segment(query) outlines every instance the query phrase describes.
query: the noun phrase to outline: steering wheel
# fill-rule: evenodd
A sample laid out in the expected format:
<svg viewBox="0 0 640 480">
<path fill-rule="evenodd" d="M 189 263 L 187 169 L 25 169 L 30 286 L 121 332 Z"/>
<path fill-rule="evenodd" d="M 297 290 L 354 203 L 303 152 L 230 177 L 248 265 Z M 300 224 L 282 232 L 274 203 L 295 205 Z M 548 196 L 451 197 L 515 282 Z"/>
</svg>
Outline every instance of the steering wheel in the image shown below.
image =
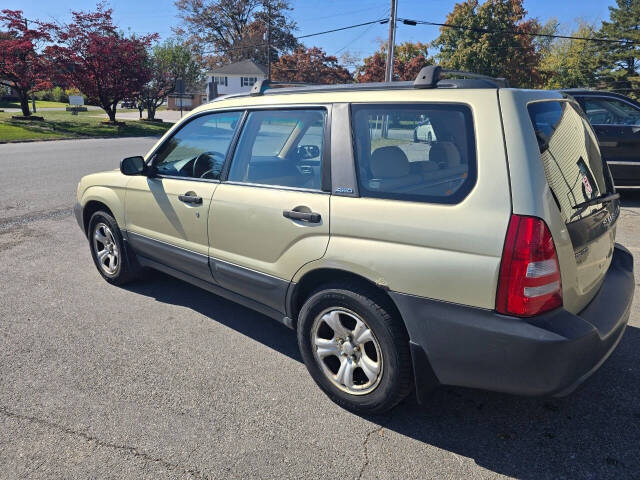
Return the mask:
<svg viewBox="0 0 640 480">
<path fill-rule="evenodd" d="M 217 156 L 221 158 L 223 164 L 225 159 L 225 154 L 215 151 L 207 151 L 201 153 L 195 158 L 192 169 L 194 178 L 212 178 L 206 176 L 211 174 L 215 167 L 215 157 Z"/>
</svg>

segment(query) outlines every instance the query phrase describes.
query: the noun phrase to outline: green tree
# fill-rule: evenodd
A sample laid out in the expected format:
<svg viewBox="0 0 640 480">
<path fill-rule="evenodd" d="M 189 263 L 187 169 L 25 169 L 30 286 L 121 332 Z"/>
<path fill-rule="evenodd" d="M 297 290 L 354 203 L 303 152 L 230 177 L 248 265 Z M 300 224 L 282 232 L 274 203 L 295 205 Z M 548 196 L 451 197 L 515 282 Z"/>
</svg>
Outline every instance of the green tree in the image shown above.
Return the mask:
<svg viewBox="0 0 640 480">
<path fill-rule="evenodd" d="M 149 120 L 155 119 L 156 110 L 163 102 L 166 97 L 175 91 L 177 79 L 182 78 L 186 89 L 197 87 L 203 80 L 201 64 L 197 61 L 188 45 L 175 39 L 170 39 L 153 48 L 149 56 L 149 61 L 152 77 L 143 89 L 138 99 L 147 110 L 147 116 Z"/>
<path fill-rule="evenodd" d="M 542 56 L 540 68 L 544 81 L 545 88 L 553 89 L 587 87 L 595 86 L 597 82 L 596 76 L 600 55 L 600 45 L 593 41 L 565 39 L 556 39 Z M 591 25 L 583 24 L 575 31 L 570 36 L 589 38 L 597 37 L 597 30 Z"/>
<path fill-rule="evenodd" d="M 289 18 L 288 14 L 291 8 L 288 0 L 175 0 L 175 4 L 183 21 L 182 26 L 176 30 L 178 34 L 186 34 L 190 42 L 200 53 L 210 66 L 250 59 L 264 65 L 267 61 L 267 50 L 266 46 L 267 24 L 271 25 L 271 49 L 268 55 L 272 62 L 279 58 L 279 52 L 293 52 L 299 45 L 293 34 L 296 24 Z"/>
<path fill-rule="evenodd" d="M 640 0 L 616 0 L 617 6 L 609 6 L 610 21 L 603 21 L 600 33 L 603 38 L 625 40 L 629 43 L 601 43 L 602 59 L 599 77 L 605 88 L 618 91 L 640 99 Z"/>
<path fill-rule="evenodd" d="M 536 42 L 530 34 L 539 32 L 545 28 L 535 19 L 526 19 L 526 13 L 521 0 L 488 0 L 480 6 L 479 0 L 466 0 L 455 5 L 453 11 L 448 15 L 446 23 L 457 27 L 441 27 L 439 36 L 432 45 L 441 49 L 437 57 L 441 65 L 446 68 L 474 72 L 496 77 L 506 77 L 514 86 L 525 87 L 539 86 L 541 80 L 538 66 L 541 54 L 540 49 L 544 43 Z"/>
</svg>

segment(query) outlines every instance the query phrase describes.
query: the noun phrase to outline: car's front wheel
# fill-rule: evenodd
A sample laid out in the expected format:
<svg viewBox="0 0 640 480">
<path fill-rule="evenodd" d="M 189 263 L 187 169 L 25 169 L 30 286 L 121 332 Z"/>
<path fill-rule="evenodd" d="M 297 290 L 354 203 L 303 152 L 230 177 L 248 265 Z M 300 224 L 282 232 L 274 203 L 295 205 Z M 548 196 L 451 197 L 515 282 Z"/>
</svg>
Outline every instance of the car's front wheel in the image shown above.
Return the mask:
<svg viewBox="0 0 640 480">
<path fill-rule="evenodd" d="M 119 228 L 115 219 L 108 213 L 104 211 L 98 211 L 93 214 L 89 222 L 88 236 L 91 248 L 92 257 L 99 272 L 105 280 L 115 285 L 122 285 L 137 278 L 139 270 L 131 253 L 127 251 Z"/>
<path fill-rule="evenodd" d="M 303 359 L 312 377 L 320 387 L 334 402 L 347 409 L 364 414 L 381 413 L 393 407 L 409 393 L 412 387 L 411 364 L 408 337 L 400 319 L 396 317 L 388 300 L 374 289 L 357 284 L 338 283 L 321 288 L 309 297 L 301 309 L 298 320 L 298 341 Z"/>
</svg>

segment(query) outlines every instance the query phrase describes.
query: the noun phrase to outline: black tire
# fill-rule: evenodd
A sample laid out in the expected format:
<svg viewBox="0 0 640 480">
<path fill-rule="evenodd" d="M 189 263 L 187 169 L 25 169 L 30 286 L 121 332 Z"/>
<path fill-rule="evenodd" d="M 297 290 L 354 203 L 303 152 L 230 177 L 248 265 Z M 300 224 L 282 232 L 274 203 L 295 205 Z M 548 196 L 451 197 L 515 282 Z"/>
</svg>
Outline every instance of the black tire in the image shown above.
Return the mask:
<svg viewBox="0 0 640 480">
<path fill-rule="evenodd" d="M 392 408 L 406 397 L 412 390 L 413 385 L 409 339 L 401 319 L 394 314 L 395 310 L 386 297 L 374 288 L 356 283 L 340 282 L 326 285 L 317 290 L 305 301 L 298 318 L 297 335 L 299 347 L 306 366 L 313 379 L 332 401 L 344 408 L 359 414 L 380 414 Z M 315 319 L 332 307 L 349 310 L 361 317 L 373 333 L 382 352 L 382 373 L 377 384 L 370 392 L 363 394 L 353 394 L 342 390 L 330 380 L 314 354 L 314 347 L 312 343 L 312 331 Z"/>
<path fill-rule="evenodd" d="M 90 217 L 88 228 L 88 238 L 92 257 L 97 269 L 103 278 L 108 282 L 114 285 L 123 285 L 132 281 L 138 278 L 141 270 L 132 251 L 128 250 L 116 221 L 110 213 L 103 211 L 97 211 Z M 104 245 L 100 243 L 96 244 L 94 237 L 98 228 L 104 233 L 104 226 L 108 227 L 110 233 L 113 239 L 114 249 L 118 254 L 117 262 L 114 262 L 115 267 L 113 272 L 106 271 L 108 267 L 103 267 L 98 257 L 97 248 Z"/>
</svg>

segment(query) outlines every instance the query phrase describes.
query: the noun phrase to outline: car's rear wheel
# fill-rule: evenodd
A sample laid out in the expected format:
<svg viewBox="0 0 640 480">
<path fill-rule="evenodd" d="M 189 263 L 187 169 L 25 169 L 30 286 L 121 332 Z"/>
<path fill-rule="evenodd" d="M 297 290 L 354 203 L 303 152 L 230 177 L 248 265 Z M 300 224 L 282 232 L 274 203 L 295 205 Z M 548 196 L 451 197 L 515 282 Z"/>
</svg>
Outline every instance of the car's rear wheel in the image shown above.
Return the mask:
<svg viewBox="0 0 640 480">
<path fill-rule="evenodd" d="M 394 315 L 394 311 L 388 300 L 374 289 L 358 284 L 339 283 L 325 286 L 311 295 L 304 304 L 298 317 L 298 341 L 302 356 L 311 375 L 318 385 L 334 402 L 347 409 L 364 414 L 381 413 L 393 407 L 411 391 L 411 366 L 408 337 L 400 319 Z"/>
<path fill-rule="evenodd" d="M 92 257 L 99 272 L 105 280 L 115 285 L 122 285 L 137 278 L 140 270 L 131 252 L 127 251 L 119 228 L 115 219 L 108 213 L 104 211 L 98 211 L 93 214 L 89 222 L 88 236 L 91 248 Z"/>
</svg>

